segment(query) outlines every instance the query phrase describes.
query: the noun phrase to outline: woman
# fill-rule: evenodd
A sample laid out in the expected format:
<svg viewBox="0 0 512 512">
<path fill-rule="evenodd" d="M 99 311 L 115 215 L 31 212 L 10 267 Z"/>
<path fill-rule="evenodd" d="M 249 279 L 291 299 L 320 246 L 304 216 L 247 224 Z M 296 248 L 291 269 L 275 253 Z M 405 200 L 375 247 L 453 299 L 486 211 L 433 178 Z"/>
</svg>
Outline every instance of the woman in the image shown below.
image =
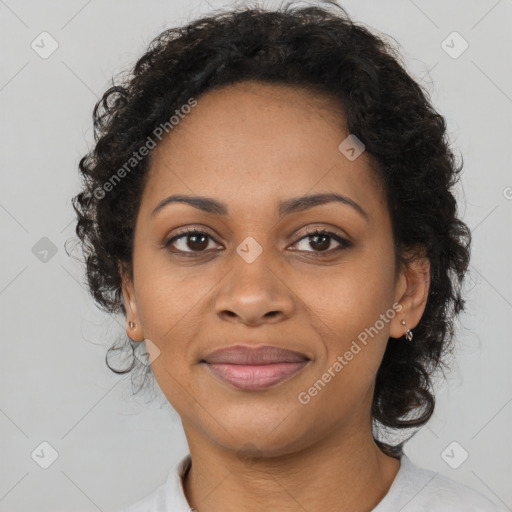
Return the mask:
<svg viewBox="0 0 512 512">
<path fill-rule="evenodd" d="M 125 315 L 128 347 L 145 344 L 148 365 L 134 356 L 128 371 L 150 371 L 171 405 L 180 415 L 190 452 L 170 473 L 167 482 L 125 512 L 195 510 L 199 512 L 329 510 L 372 511 L 490 511 L 499 509 L 478 492 L 416 465 L 403 453 L 403 442 L 390 442 L 385 435 L 423 426 L 434 412 L 432 377 L 444 361 L 453 339 L 453 320 L 464 308 L 461 288 L 470 256 L 470 231 L 459 218 L 452 190 L 461 170 L 447 144 L 445 122 L 384 40 L 353 23 L 337 3 L 324 1 L 323 6 L 299 8 L 290 4 L 274 12 L 257 7 L 222 12 L 163 32 L 137 62 L 132 74 L 106 91 L 94 111 L 97 146 L 79 162 L 85 187 L 73 202 L 78 215 L 77 232 L 84 246 L 90 291 L 104 310 Z"/>
</svg>

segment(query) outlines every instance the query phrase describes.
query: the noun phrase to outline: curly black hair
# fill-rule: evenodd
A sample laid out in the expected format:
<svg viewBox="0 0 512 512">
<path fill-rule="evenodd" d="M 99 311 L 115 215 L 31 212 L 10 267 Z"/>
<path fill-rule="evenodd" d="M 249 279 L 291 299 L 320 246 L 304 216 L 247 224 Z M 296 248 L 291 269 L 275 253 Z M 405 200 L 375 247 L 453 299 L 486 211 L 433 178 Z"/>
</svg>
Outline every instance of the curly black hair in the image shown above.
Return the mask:
<svg viewBox="0 0 512 512">
<path fill-rule="evenodd" d="M 403 269 L 409 262 L 408 255 L 423 254 L 431 261 L 430 287 L 424 313 L 414 332 L 414 341 L 410 343 L 390 337 L 376 380 L 372 409 L 375 442 L 383 452 L 396 457 L 402 454 L 404 441 L 394 444 L 378 439 L 380 432 L 420 427 L 428 421 L 434 411 L 433 374 L 446 364 L 446 357 L 453 349 L 454 319 L 465 307 L 461 291 L 470 256 L 471 234 L 466 224 L 457 218 L 457 204 L 452 191 L 462 169 L 450 148 L 445 120 L 431 105 L 428 92 L 407 73 L 399 51 L 385 38 L 352 21 L 345 10 L 332 0 L 326 0 L 315 5 L 297 6 L 292 0 L 274 11 L 255 5 L 219 10 L 181 27 L 169 28 L 154 39 L 132 69 L 119 75 L 95 106 L 93 114 L 95 146 L 79 163 L 83 184 L 81 192 L 72 199 L 78 219 L 76 230 L 86 261 L 86 276 L 90 292 L 101 309 L 110 313 L 126 313 L 122 300 L 120 263 L 131 272 L 134 227 L 151 159 L 151 153 L 141 157 L 139 151 L 154 135 L 158 126 L 169 126 L 169 118 L 192 100 L 216 88 L 247 80 L 286 85 L 335 96 L 344 112 L 348 130 L 362 141 L 375 166 L 374 172 L 382 181 L 390 212 L 397 265 Z M 131 364 L 123 370 L 112 369 L 108 361 L 108 353 L 121 347 L 112 345 L 107 353 L 107 366 L 117 373 L 129 373 L 138 363 L 132 352 Z M 122 178 L 113 183 L 114 171 L 123 169 Z M 132 347 L 128 337 L 123 337 L 122 345 Z"/>
</svg>

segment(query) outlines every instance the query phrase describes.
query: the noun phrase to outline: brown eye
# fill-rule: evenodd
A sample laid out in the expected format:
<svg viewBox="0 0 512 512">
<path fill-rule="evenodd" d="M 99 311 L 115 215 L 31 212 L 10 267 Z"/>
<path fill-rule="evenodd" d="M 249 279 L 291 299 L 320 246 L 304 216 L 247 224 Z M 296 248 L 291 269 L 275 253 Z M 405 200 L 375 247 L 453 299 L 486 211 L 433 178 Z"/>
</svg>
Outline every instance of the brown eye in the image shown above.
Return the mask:
<svg viewBox="0 0 512 512">
<path fill-rule="evenodd" d="M 187 230 L 173 237 L 165 243 L 165 247 L 173 246 L 176 250 L 175 252 L 191 253 L 196 252 L 203 252 L 209 247 L 209 242 L 213 240 L 209 234 L 205 232 L 197 230 Z"/>
<path fill-rule="evenodd" d="M 322 256 L 322 253 L 326 253 L 329 255 L 335 252 L 342 250 L 351 246 L 352 244 L 345 239 L 331 232 L 327 231 L 316 230 L 308 234 L 297 241 L 296 244 L 304 241 L 305 249 L 297 249 L 302 251 L 311 252 L 316 256 Z M 329 250 L 333 240 L 339 245 L 333 249 Z M 314 250 L 312 251 L 308 250 L 308 247 Z M 305 242 L 309 239 L 309 242 Z"/>
</svg>

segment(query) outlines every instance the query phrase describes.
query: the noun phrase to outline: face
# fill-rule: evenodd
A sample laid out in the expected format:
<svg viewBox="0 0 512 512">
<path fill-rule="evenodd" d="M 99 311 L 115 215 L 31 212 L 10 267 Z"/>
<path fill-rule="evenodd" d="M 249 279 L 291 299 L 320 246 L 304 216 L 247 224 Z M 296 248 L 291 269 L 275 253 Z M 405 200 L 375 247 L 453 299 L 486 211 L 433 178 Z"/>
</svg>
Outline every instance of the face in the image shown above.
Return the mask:
<svg viewBox="0 0 512 512">
<path fill-rule="evenodd" d="M 375 377 L 389 336 L 400 337 L 419 320 L 424 307 L 425 287 L 409 288 L 415 276 L 396 271 L 390 217 L 383 190 L 375 176 L 368 153 L 351 160 L 337 148 L 349 134 L 334 99 L 287 87 L 247 82 L 207 93 L 152 153 L 152 161 L 136 224 L 133 261 L 133 280 L 124 278 L 123 293 L 128 321 L 137 322 L 136 333 L 130 332 L 132 339 L 144 339 L 151 359 L 153 353 L 152 371 L 162 391 L 180 415 L 189 443 L 211 443 L 236 452 L 249 441 L 262 453 L 283 454 L 306 447 L 334 432 L 353 432 L 370 427 L 370 410 Z M 308 359 L 297 372 L 266 388 L 244 390 L 214 375 L 202 361 L 213 350 L 239 345 L 273 345 L 303 354 Z M 186 202 L 170 202 L 153 211 L 164 200 L 173 195 L 214 200 L 205 211 Z M 300 197 L 334 193 L 343 200 L 296 202 Z M 399 323 L 405 317 L 407 328 Z"/>
</svg>

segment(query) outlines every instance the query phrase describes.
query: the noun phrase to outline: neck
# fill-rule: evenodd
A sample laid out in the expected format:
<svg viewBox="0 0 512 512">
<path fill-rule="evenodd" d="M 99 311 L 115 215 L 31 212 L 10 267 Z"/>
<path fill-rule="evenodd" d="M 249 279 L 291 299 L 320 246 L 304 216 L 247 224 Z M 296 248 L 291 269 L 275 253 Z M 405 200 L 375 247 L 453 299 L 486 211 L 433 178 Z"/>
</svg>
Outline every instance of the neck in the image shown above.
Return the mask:
<svg viewBox="0 0 512 512">
<path fill-rule="evenodd" d="M 185 494 L 191 507 L 198 512 L 228 512 L 272 510 L 287 512 L 302 510 L 313 512 L 327 510 L 369 512 L 381 501 L 389 489 L 399 469 L 399 460 L 385 455 L 374 443 L 370 428 L 366 431 L 334 432 L 317 443 L 301 450 L 276 456 L 245 457 L 194 434 L 190 429 L 186 429 L 192 461 L 192 465 L 184 481 Z"/>
</svg>

